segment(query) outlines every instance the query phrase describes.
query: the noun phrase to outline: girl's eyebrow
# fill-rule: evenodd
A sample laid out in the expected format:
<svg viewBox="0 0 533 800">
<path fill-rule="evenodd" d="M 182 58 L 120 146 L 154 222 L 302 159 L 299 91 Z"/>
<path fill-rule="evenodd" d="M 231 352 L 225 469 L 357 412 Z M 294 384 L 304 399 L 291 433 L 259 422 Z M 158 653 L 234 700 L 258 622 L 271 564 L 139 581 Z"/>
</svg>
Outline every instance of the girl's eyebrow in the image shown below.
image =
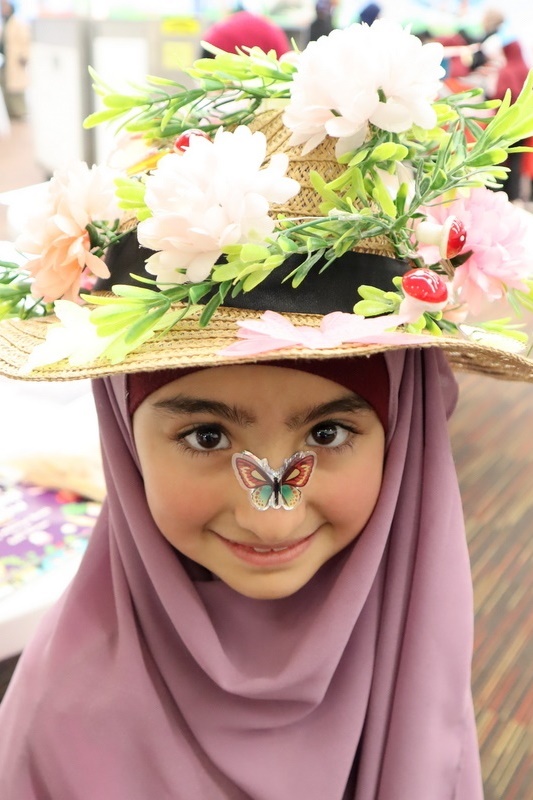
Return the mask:
<svg viewBox="0 0 533 800">
<path fill-rule="evenodd" d="M 206 413 L 223 418 L 242 427 L 251 425 L 257 422 L 257 418 L 247 410 L 241 407 L 227 404 L 223 402 L 183 395 L 178 395 L 153 403 L 153 408 L 176 415 L 188 415 Z M 353 393 L 351 393 L 330 401 L 301 410 L 288 417 L 285 424 L 289 430 L 294 430 L 319 419 L 341 413 L 350 413 L 368 410 L 370 406 L 364 399 Z"/>
<path fill-rule="evenodd" d="M 178 395 L 153 403 L 154 408 L 160 410 L 176 415 L 188 415 L 205 413 L 224 418 L 230 422 L 244 427 L 253 424 L 256 420 L 255 416 L 251 415 L 246 409 L 236 406 L 217 401 L 183 395 Z"/>
<path fill-rule="evenodd" d="M 327 402 L 304 410 L 295 414 L 288 418 L 287 423 L 287 427 L 292 430 L 307 425 L 316 420 L 336 414 L 346 412 L 350 413 L 368 410 L 372 407 L 361 397 L 355 393 L 351 393 Z"/>
</svg>

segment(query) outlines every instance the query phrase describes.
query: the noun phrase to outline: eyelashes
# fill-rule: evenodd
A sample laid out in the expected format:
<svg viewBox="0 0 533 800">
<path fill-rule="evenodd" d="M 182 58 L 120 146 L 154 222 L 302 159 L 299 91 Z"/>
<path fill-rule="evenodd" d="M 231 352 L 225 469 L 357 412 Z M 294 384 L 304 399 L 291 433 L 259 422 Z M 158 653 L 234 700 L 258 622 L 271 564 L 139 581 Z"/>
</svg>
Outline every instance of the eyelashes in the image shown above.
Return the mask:
<svg viewBox="0 0 533 800">
<path fill-rule="evenodd" d="M 192 427 L 187 430 L 172 437 L 178 446 L 192 455 L 206 455 L 231 449 L 232 445 L 229 434 L 224 430 L 223 426 L 215 423 L 208 424 L 204 423 Z M 304 444 L 324 451 L 339 452 L 348 447 L 352 447 L 355 439 L 361 432 L 355 427 L 346 423 L 333 420 L 326 420 L 313 426 L 306 436 Z"/>
<path fill-rule="evenodd" d="M 306 438 L 306 445 L 321 447 L 322 448 L 335 449 L 345 446 L 350 438 L 356 432 L 346 425 L 327 421 L 314 426 Z"/>
<path fill-rule="evenodd" d="M 228 449 L 231 445 L 229 438 L 223 430 L 221 426 L 204 424 L 195 427 L 175 437 L 175 441 L 184 448 L 196 453 L 208 453 Z"/>
</svg>

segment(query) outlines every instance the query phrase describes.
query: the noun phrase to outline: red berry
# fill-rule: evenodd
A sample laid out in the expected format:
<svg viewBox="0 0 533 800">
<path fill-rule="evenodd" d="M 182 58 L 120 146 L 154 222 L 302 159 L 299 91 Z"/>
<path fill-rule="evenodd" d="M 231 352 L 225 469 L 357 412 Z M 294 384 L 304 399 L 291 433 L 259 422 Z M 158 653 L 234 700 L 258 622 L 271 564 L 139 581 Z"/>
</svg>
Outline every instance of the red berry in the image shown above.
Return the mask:
<svg viewBox="0 0 533 800">
<path fill-rule="evenodd" d="M 424 268 L 418 268 L 407 271 L 402 278 L 402 287 L 405 294 L 417 300 L 430 303 L 442 303 L 446 301 L 448 297 L 448 291 L 446 283 L 437 273 L 432 270 Z"/>
<path fill-rule="evenodd" d="M 191 129 L 179 135 L 176 139 L 174 143 L 174 151 L 184 152 L 190 145 L 191 137 L 196 136 L 200 136 L 204 138 L 210 139 L 209 135 L 203 131 L 199 129 Z"/>
<path fill-rule="evenodd" d="M 462 221 L 455 217 L 449 217 L 447 221 L 447 238 L 445 244 L 445 250 L 444 257 L 451 259 L 458 255 L 462 251 L 466 241 L 467 236 L 465 227 Z"/>
</svg>

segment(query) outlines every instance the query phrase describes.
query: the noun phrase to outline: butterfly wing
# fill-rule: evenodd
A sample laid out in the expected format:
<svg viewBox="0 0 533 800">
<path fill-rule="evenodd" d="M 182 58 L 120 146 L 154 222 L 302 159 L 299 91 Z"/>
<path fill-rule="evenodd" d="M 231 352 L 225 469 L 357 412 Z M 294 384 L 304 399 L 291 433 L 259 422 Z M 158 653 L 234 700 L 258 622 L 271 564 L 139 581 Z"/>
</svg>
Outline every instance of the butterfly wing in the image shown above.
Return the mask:
<svg viewBox="0 0 533 800">
<path fill-rule="evenodd" d="M 280 480 L 282 486 L 286 485 L 301 488 L 307 484 L 310 478 L 316 463 L 316 455 L 312 452 L 298 452 L 285 462 L 282 474 Z"/>
<path fill-rule="evenodd" d="M 232 462 L 237 478 L 242 487 L 251 491 L 250 498 L 253 505 L 259 510 L 266 510 L 271 504 L 275 483 L 275 476 L 270 474 L 270 472 L 263 462 L 251 453 L 246 451 L 233 455 Z"/>
<path fill-rule="evenodd" d="M 299 502 L 302 494 L 299 488 L 285 484 L 280 486 L 280 491 L 278 497 L 278 507 L 282 507 L 288 510 L 292 510 Z"/>
<path fill-rule="evenodd" d="M 298 452 L 291 457 L 285 462 L 280 479 L 280 497 L 281 503 L 285 509 L 289 510 L 295 507 L 299 502 L 301 498 L 301 493 L 300 489 L 307 484 L 312 474 L 316 461 L 316 455 L 312 452 Z"/>
<path fill-rule="evenodd" d="M 277 507 L 273 504 L 274 496 L 273 486 L 269 485 L 264 485 L 251 491 L 251 501 L 255 508 L 259 510 L 265 510 L 270 506 Z"/>
<path fill-rule="evenodd" d="M 252 489 L 273 483 L 273 478 L 259 459 L 251 453 L 245 451 L 233 455 L 232 460 L 233 466 L 238 479 L 242 486 L 247 489 Z"/>
</svg>

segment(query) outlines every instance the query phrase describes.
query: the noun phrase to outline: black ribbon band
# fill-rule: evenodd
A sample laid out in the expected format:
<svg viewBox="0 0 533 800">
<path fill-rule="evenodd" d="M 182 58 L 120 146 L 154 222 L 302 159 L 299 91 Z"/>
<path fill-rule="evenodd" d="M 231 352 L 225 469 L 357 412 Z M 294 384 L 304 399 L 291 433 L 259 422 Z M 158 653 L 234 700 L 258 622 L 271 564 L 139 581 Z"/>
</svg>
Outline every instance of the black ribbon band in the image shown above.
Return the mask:
<svg viewBox="0 0 533 800">
<path fill-rule="evenodd" d="M 328 268 L 321 272 L 321 261 L 314 266 L 297 289 L 292 287 L 292 280 L 287 278 L 304 259 L 300 254 L 291 256 L 252 291 L 238 294 L 234 299 L 227 296 L 224 305 L 230 307 L 264 311 L 269 310 L 290 313 L 306 313 L 323 315 L 336 311 L 351 313 L 355 304 L 361 299 L 357 289 L 362 285 L 369 285 L 387 291 L 395 290 L 392 279 L 405 273 L 410 267 L 408 263 L 380 255 L 350 251 L 334 261 Z M 134 232 L 110 248 L 106 260 L 112 276 L 108 279 L 99 281 L 95 289 L 102 291 L 110 291 L 113 285 L 119 283 L 136 285 L 129 273 L 154 278 L 145 271 L 144 261 L 154 252 L 139 246 Z M 212 295 L 207 295 L 202 302 L 207 302 Z"/>
</svg>

